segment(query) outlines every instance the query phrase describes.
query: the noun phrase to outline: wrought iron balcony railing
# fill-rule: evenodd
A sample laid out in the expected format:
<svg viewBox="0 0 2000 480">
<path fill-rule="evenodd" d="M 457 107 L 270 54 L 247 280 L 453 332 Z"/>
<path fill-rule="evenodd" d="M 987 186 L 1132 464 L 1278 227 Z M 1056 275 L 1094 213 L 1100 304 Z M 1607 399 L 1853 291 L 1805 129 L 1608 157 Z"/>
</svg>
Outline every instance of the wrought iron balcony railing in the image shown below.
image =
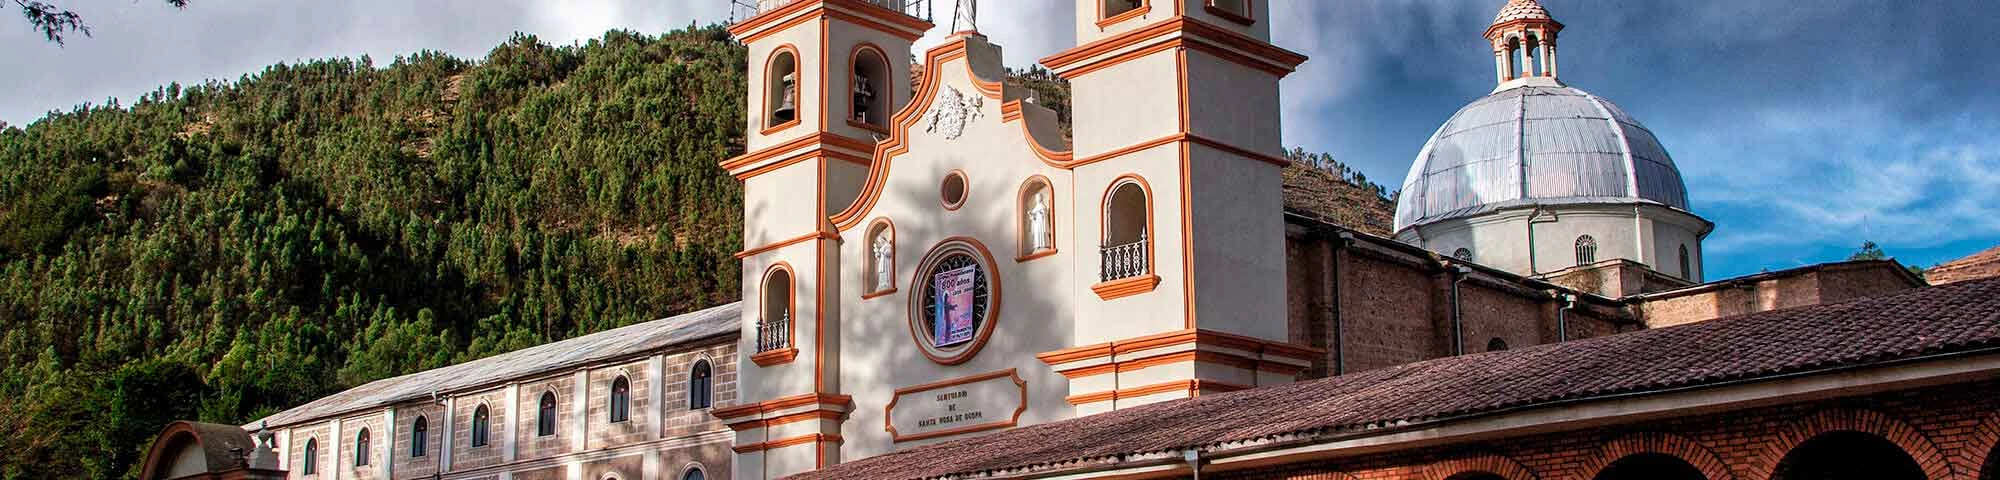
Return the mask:
<svg viewBox="0 0 2000 480">
<path fill-rule="evenodd" d="M 789 347 L 791 336 L 789 331 L 790 327 L 789 312 L 784 312 L 776 319 L 762 319 L 758 324 L 758 353 L 781 350 Z"/>
<path fill-rule="evenodd" d="M 1137 241 L 1125 244 L 1101 247 L 1101 258 L 1100 281 L 1109 281 L 1141 276 L 1149 273 L 1149 253 L 1147 239 L 1142 235 Z"/>
</svg>

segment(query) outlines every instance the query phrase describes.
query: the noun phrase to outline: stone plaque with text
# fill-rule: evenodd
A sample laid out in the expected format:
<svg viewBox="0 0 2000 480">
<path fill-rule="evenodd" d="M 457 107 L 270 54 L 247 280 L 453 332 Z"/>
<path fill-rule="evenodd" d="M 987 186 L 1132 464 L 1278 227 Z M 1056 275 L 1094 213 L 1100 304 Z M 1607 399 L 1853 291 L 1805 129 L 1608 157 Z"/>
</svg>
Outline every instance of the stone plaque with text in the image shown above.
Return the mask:
<svg viewBox="0 0 2000 480">
<path fill-rule="evenodd" d="M 1015 426 L 1026 407 L 1026 386 L 1015 370 L 1010 369 L 975 376 L 898 389 L 887 407 L 886 428 L 895 441 L 912 441 Z"/>
</svg>

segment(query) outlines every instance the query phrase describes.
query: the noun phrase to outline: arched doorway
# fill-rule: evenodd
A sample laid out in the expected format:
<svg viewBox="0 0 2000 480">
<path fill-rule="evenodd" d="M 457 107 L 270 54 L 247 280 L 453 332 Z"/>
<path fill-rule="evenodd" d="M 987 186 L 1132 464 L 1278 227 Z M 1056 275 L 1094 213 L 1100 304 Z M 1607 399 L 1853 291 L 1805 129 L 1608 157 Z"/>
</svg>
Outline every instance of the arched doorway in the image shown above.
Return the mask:
<svg viewBox="0 0 2000 480">
<path fill-rule="evenodd" d="M 1996 445 L 1992 450 L 1988 452 L 1983 463 L 1980 468 L 1978 476 L 1978 480 L 2000 480 L 2000 445 Z"/>
<path fill-rule="evenodd" d="M 1648 452 L 1626 456 L 1612 463 L 1595 476 L 1593 480 L 1706 480 L 1702 473 L 1690 463 L 1672 455 Z"/>
<path fill-rule="evenodd" d="M 1459 473 L 1446 478 L 1446 480 L 1507 480 L 1503 477 L 1494 473 L 1478 471 Z"/>
<path fill-rule="evenodd" d="M 1816 436 L 1798 445 L 1785 455 L 1773 473 L 1772 480 L 1927 480 L 1923 470 L 1913 458 L 1895 443 L 1876 435 L 1853 431 L 1835 431 Z"/>
</svg>

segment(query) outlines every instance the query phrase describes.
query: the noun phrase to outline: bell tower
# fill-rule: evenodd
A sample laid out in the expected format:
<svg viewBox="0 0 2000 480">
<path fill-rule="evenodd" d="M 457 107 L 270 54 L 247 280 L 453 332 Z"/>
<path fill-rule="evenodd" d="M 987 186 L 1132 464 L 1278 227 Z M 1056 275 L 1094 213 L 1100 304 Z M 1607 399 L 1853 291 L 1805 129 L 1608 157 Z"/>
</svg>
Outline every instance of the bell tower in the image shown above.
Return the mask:
<svg viewBox="0 0 2000 480">
<path fill-rule="evenodd" d="M 1491 43 L 1494 53 L 1498 80 L 1504 87 L 1518 81 L 1534 81 L 1532 79 L 1553 83 L 1557 76 L 1556 38 L 1565 25 L 1556 21 L 1537 0 L 1510 0 L 1497 15 L 1493 24 L 1485 31 L 1485 36 Z"/>
<path fill-rule="evenodd" d="M 827 217 L 847 206 L 860 193 L 879 137 L 887 133 L 891 115 L 912 97 L 910 47 L 931 26 L 920 3 L 901 0 L 734 0 L 739 12 L 748 11 L 747 18 L 730 26 L 730 32 L 748 47 L 746 153 L 721 163 L 744 187 L 744 250 L 737 254 L 742 269 L 743 331 L 738 344 L 737 401 L 712 412 L 735 431 L 735 476 L 750 479 L 776 478 L 838 463 L 841 426 L 854 405 L 839 386 L 839 267 L 839 237 Z"/>
<path fill-rule="evenodd" d="M 1098 242 L 1076 270 L 1075 344 L 1087 346 L 1042 354 L 1042 359 L 1067 378 L 1078 416 L 1161 401 L 1293 381 L 1315 352 L 1288 343 L 1281 171 L 1287 163 L 1282 150 L 1279 82 L 1307 58 L 1271 44 L 1268 3 L 1256 0 L 1076 0 L 1078 46 L 1043 59 L 1041 63 L 1073 84 L 1073 170 L 1079 207 L 1101 211 L 1075 214 L 1077 243 Z"/>
</svg>

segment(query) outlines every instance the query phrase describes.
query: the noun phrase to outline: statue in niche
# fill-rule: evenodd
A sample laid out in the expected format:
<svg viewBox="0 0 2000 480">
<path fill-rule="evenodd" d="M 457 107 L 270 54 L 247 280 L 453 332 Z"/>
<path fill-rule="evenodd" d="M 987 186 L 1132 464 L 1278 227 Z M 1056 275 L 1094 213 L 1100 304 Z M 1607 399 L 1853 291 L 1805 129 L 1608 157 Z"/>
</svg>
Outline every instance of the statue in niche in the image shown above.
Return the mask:
<svg viewBox="0 0 2000 480">
<path fill-rule="evenodd" d="M 873 243 L 872 248 L 875 281 L 874 292 L 890 291 L 892 285 L 890 267 L 893 248 L 887 231 L 878 234 Z"/>
<path fill-rule="evenodd" d="M 1044 251 L 1053 248 L 1053 233 L 1050 223 L 1051 212 L 1045 202 L 1044 195 L 1038 192 L 1034 196 L 1034 204 L 1027 213 L 1028 231 L 1030 242 L 1029 253 Z"/>
</svg>

